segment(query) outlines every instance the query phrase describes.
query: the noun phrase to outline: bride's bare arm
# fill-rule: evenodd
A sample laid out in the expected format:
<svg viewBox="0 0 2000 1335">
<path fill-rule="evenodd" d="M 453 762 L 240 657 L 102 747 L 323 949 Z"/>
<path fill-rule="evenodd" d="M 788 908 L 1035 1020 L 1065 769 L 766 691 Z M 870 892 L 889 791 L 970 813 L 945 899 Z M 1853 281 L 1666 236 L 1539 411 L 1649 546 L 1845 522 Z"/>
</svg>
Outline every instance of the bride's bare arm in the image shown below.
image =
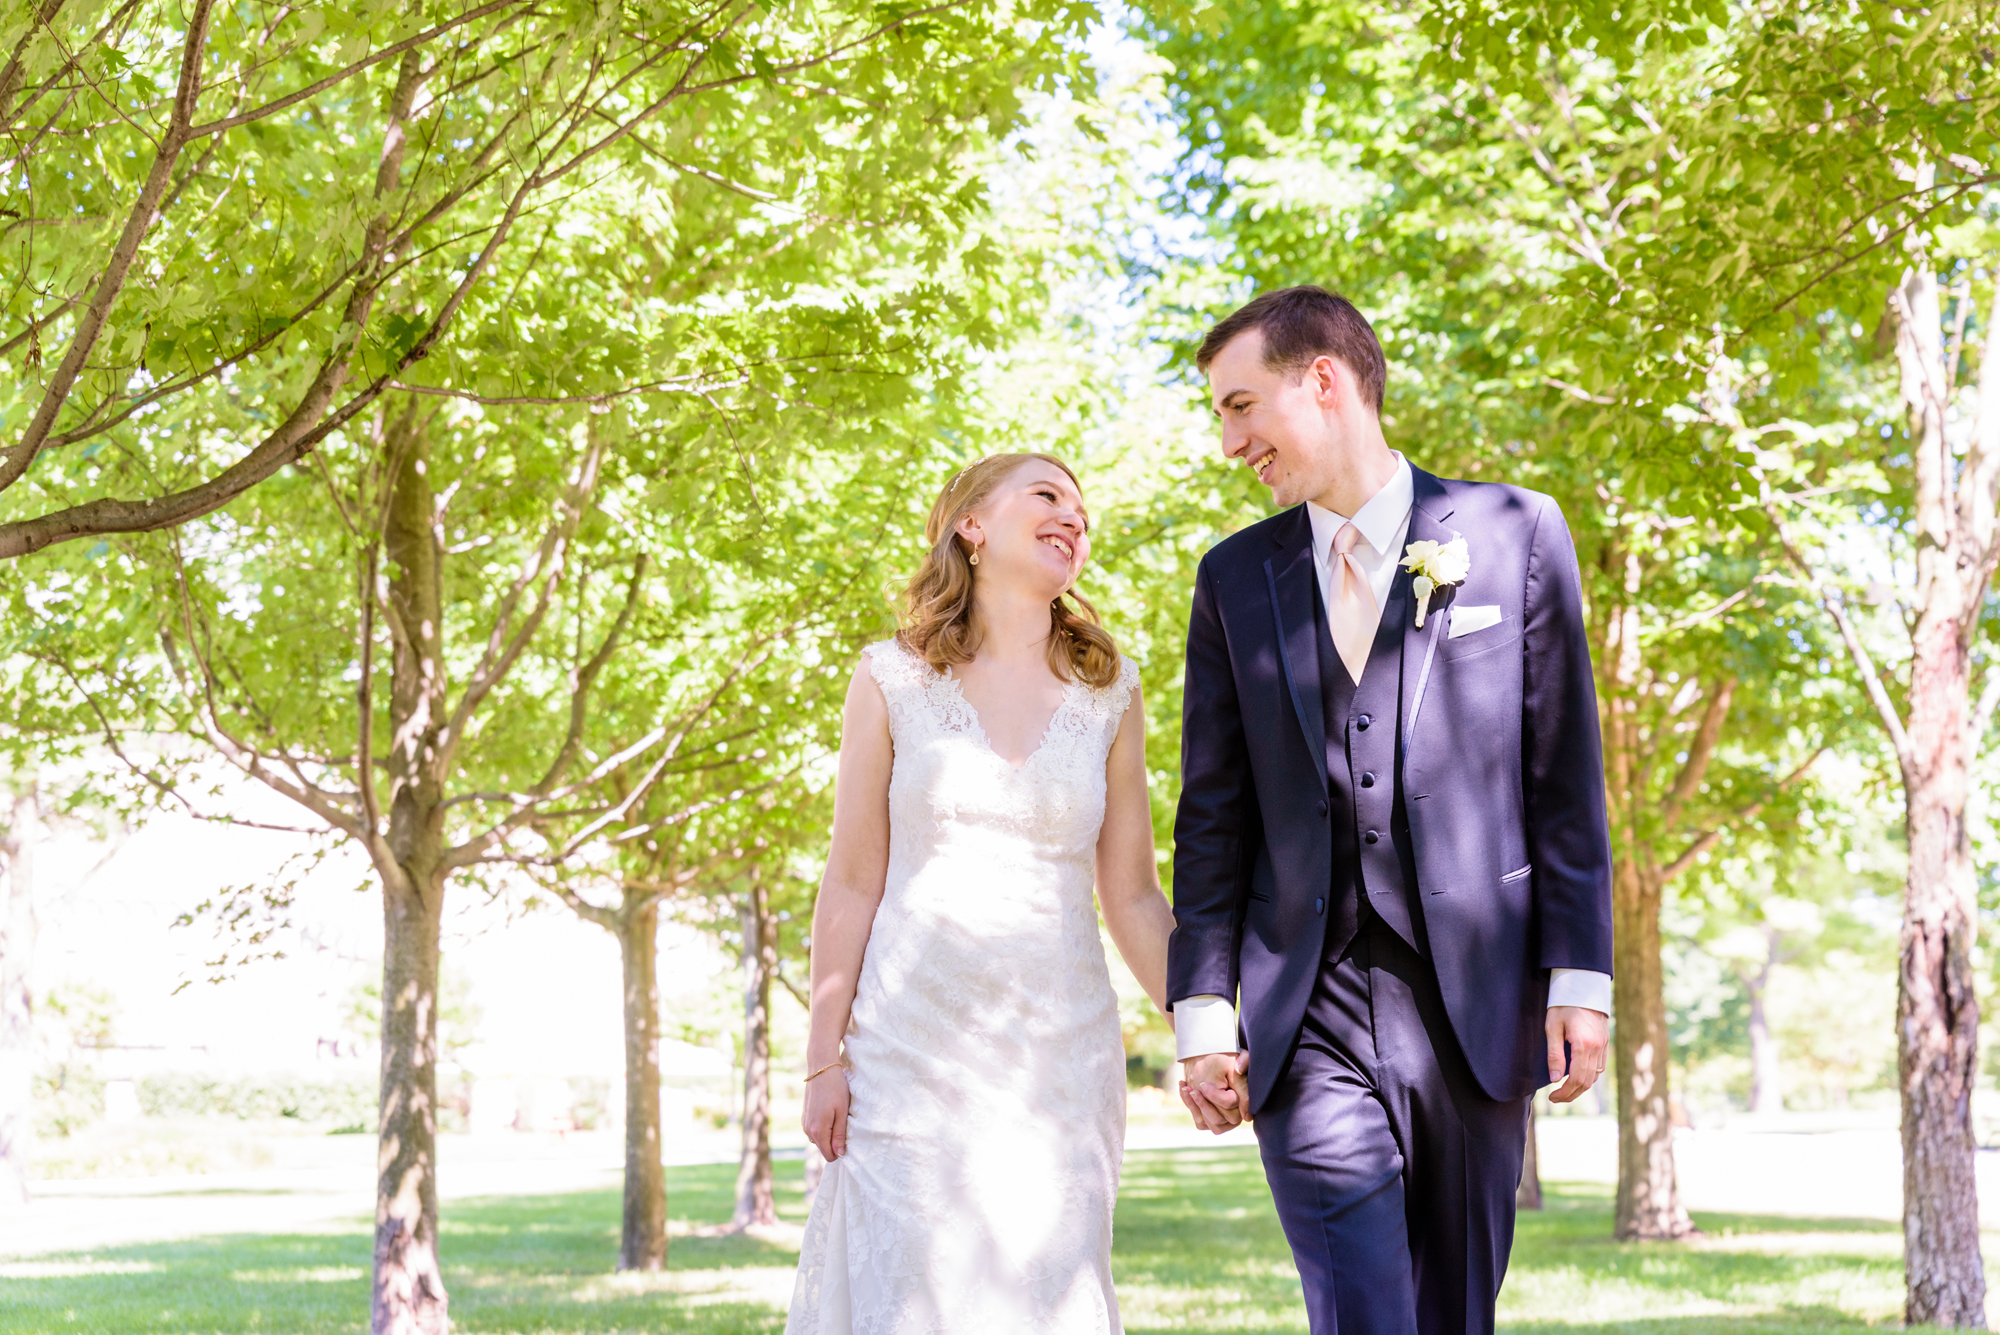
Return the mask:
<svg viewBox="0 0 2000 1335">
<path fill-rule="evenodd" d="M 1167 942 L 1174 925 L 1173 913 L 1159 885 L 1144 753 L 1144 713 L 1139 691 L 1134 689 L 1107 759 L 1105 814 L 1096 851 L 1096 887 L 1105 922 L 1119 952 L 1155 1005 L 1165 1010 Z"/>
<path fill-rule="evenodd" d="M 804 1130 L 829 1161 L 839 1158 L 846 1148 L 848 1090 L 844 1070 L 837 1066 L 868 938 L 885 886 L 889 844 L 888 792 L 892 755 L 886 703 L 865 659 L 853 675 L 845 700 L 831 849 L 815 905 L 811 934 L 810 1007 Z"/>
</svg>

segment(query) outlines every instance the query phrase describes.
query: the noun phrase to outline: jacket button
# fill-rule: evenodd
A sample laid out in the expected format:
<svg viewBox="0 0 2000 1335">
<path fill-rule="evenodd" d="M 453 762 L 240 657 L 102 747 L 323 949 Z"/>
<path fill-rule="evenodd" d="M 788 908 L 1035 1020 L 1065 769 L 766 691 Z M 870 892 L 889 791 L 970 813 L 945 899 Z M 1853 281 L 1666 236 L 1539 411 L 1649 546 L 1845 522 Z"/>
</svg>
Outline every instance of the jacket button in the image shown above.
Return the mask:
<svg viewBox="0 0 2000 1335">
<path fill-rule="evenodd" d="M 1314 902 L 1316 914 L 1323 914 L 1324 910 L 1324 898 L 1316 898 Z"/>
<path fill-rule="evenodd" d="M 1321 817 L 1325 817 L 1328 813 L 1328 803 L 1323 800 L 1318 803 L 1318 813 Z"/>
<path fill-rule="evenodd" d="M 1372 717 L 1366 714 L 1361 714 L 1357 721 L 1357 728 L 1361 731 L 1366 731 L 1369 727 L 1372 721 Z"/>
<path fill-rule="evenodd" d="M 1368 844 L 1372 845 L 1379 842 L 1379 836 L 1377 831 L 1372 829 L 1365 832 L 1364 837 L 1364 841 Z"/>
<path fill-rule="evenodd" d="M 1372 788 L 1375 783 L 1375 775 L 1371 772 L 1365 772 L 1362 777 L 1360 785 L 1364 788 Z"/>
</svg>

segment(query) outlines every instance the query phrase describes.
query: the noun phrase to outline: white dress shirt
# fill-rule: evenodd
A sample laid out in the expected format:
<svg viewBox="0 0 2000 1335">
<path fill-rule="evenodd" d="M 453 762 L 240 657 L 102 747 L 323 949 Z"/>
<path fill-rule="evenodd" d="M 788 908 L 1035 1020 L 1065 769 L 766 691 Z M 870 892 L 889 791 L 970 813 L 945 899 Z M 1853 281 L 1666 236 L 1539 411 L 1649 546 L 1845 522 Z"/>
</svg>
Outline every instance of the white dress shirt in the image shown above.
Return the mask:
<svg viewBox="0 0 2000 1335">
<path fill-rule="evenodd" d="M 1384 606 L 1399 565 L 1413 509 L 1414 485 L 1412 469 L 1398 451 L 1396 474 L 1351 517 L 1360 536 L 1351 553 L 1368 580 L 1379 613 Z M 1213 995 L 1192 995 L 1172 1007 L 1179 1059 L 1238 1049 L 1236 1015 L 1231 999 Z M 1611 1014 L 1611 976 L 1596 971 L 1558 968 L 1551 970 L 1548 1006 L 1579 1006 Z M 1323 606 L 1332 607 L 1333 541 L 1349 519 L 1309 501 L 1307 511 L 1313 534 L 1313 558 Z"/>
</svg>

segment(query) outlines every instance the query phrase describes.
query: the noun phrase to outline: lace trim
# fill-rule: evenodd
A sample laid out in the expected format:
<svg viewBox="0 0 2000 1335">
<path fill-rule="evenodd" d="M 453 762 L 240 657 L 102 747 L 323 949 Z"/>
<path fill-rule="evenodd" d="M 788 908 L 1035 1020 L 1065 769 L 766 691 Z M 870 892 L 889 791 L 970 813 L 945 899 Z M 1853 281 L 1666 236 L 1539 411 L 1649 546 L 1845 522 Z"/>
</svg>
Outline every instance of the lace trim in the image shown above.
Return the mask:
<svg viewBox="0 0 2000 1335">
<path fill-rule="evenodd" d="M 866 649 L 872 676 L 882 690 L 890 712 L 892 740 L 913 742 L 924 735 L 959 734 L 973 739 L 1009 767 L 1025 771 L 1044 756 L 1060 749 L 1053 744 L 1061 737 L 1077 741 L 1092 739 L 1097 728 L 1108 721 L 1114 733 L 1139 683 L 1138 664 L 1122 655 L 1119 675 L 1110 685 L 1096 689 L 1072 681 L 1050 720 L 1035 751 L 1018 766 L 998 755 L 955 675 L 942 674 L 894 639 L 870 644 Z"/>
</svg>

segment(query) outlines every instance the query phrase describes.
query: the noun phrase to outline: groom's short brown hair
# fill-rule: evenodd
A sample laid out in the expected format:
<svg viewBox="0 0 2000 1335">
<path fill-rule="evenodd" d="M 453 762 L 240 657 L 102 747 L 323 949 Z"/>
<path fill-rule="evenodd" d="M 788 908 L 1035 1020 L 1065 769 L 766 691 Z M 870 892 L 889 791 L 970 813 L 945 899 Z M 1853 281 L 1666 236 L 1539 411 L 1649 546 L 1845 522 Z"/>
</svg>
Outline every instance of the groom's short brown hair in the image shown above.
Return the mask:
<svg viewBox="0 0 2000 1335">
<path fill-rule="evenodd" d="M 1196 366 L 1205 373 L 1213 360 L 1232 339 L 1251 329 L 1261 330 L 1264 338 L 1264 366 L 1297 377 L 1321 355 L 1333 357 L 1349 368 L 1357 380 L 1362 398 L 1380 416 L 1386 384 L 1386 359 L 1373 328 L 1352 302 L 1317 285 L 1303 285 L 1263 293 L 1216 324 L 1206 335 L 1196 355 Z"/>
</svg>

